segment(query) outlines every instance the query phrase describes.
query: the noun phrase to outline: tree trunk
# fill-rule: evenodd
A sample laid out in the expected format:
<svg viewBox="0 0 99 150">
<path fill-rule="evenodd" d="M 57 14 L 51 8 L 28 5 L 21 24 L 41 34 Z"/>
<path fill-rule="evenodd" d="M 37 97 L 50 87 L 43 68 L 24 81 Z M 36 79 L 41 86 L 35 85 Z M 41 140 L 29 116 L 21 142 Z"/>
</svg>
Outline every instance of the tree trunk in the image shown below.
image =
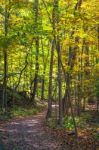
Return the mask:
<svg viewBox="0 0 99 150">
<path fill-rule="evenodd" d="M 62 126 L 63 122 L 63 112 L 62 97 L 62 88 L 61 75 L 62 75 L 61 72 L 62 72 L 61 67 L 61 49 L 60 44 L 59 29 L 59 24 L 60 20 L 59 11 L 59 1 L 58 0 L 54 0 L 54 7 L 55 13 L 56 27 L 56 36 L 55 34 L 56 38 L 56 48 L 58 55 L 58 83 L 59 89 L 58 87 L 59 91 L 58 90 L 59 94 L 58 92 L 59 96 L 59 125 Z"/>
<path fill-rule="evenodd" d="M 44 100 L 44 96 L 45 86 L 45 66 L 43 72 L 42 82 L 41 95 L 41 100 Z"/>
<path fill-rule="evenodd" d="M 57 38 L 57 43 L 58 57 L 58 77 L 59 91 L 59 123 L 62 127 L 63 122 L 62 121 L 63 117 L 63 113 L 62 100 L 62 88 L 61 75 L 61 55 L 60 46 L 59 37 L 57 37 L 58 39 Z"/>
<path fill-rule="evenodd" d="M 55 41 L 53 39 L 52 43 L 51 56 L 50 61 L 50 65 L 49 78 L 49 82 L 48 95 L 48 109 L 46 119 L 47 117 L 47 119 L 51 117 L 52 113 L 52 79 L 53 69 L 53 65 L 54 51 L 54 45 Z"/>
<path fill-rule="evenodd" d="M 4 75 L 3 88 L 3 108 L 6 113 L 7 109 L 7 81 L 8 67 L 8 62 L 7 55 L 8 57 L 7 52 L 7 41 L 8 27 L 8 12 L 6 4 L 5 5 L 5 15 L 4 28 L 4 32 L 5 36 L 4 34 L 5 38 L 5 44 L 3 52 L 4 54 Z"/>
<path fill-rule="evenodd" d="M 36 31 L 35 35 L 36 33 L 35 37 L 36 35 L 35 40 L 36 53 L 36 57 L 35 60 L 36 58 L 35 62 L 36 60 L 35 67 L 35 72 L 34 81 L 33 90 L 31 98 L 31 100 L 34 106 L 36 102 L 35 101 L 35 97 L 37 89 L 38 77 L 39 65 L 38 61 L 39 57 L 39 43 L 38 30 L 38 14 L 39 16 L 38 10 L 39 0 L 35 0 L 34 4 L 35 18 L 35 31 Z"/>
</svg>

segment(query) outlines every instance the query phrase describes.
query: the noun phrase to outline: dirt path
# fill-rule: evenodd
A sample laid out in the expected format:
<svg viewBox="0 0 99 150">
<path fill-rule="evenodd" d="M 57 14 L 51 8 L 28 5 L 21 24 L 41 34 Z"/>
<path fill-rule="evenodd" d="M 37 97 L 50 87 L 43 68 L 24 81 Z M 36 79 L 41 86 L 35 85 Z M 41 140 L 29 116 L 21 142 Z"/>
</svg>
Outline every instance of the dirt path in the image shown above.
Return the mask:
<svg viewBox="0 0 99 150">
<path fill-rule="evenodd" d="M 0 135 L 1 135 L 0 139 L 2 139 L 1 142 L 4 146 L 6 150 L 63 150 L 64 148 L 63 149 L 60 145 L 59 147 L 59 142 L 55 140 L 55 138 L 53 139 L 52 135 L 47 132 L 46 132 L 44 123 L 45 113 L 46 112 L 43 112 L 33 117 L 29 117 L 29 118 L 15 120 L 6 124 L 3 128 L 0 128 Z M 65 150 L 67 150 L 66 147 Z"/>
</svg>

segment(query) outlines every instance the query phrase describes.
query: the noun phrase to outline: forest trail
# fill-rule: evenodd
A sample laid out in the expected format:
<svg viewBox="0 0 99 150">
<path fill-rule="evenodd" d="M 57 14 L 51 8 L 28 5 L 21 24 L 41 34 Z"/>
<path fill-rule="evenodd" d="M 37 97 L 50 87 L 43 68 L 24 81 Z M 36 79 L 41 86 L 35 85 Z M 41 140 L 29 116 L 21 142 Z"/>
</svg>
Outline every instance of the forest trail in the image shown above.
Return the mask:
<svg viewBox="0 0 99 150">
<path fill-rule="evenodd" d="M 1 142 L 4 145 L 5 149 L 6 150 L 57 150 L 64 150 L 61 145 L 60 145 L 58 140 L 57 142 L 53 136 L 47 131 L 46 133 L 46 128 L 44 123 L 45 119 L 46 111 L 43 112 L 38 114 L 32 117 L 30 117 L 22 119 L 17 119 L 7 123 L 8 124 L 5 124 L 3 128 L 0 128 L 0 135 L 1 135 L 0 139 L 2 139 Z M 66 147 L 65 150 L 68 150 Z"/>
</svg>

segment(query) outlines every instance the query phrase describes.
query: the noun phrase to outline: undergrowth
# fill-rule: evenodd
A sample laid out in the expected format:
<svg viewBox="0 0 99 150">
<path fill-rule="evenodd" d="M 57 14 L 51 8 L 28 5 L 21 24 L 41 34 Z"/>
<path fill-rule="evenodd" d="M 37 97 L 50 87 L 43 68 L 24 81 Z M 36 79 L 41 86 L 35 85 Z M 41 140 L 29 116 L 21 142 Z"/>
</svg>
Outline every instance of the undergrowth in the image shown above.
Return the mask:
<svg viewBox="0 0 99 150">
<path fill-rule="evenodd" d="M 40 112 L 44 110 L 46 108 L 44 106 L 40 106 L 32 107 L 29 106 L 25 107 L 18 106 L 14 106 L 12 109 L 9 109 L 11 110 L 5 113 L 3 113 L 0 109 L 0 121 L 5 121 L 10 119 L 23 117 L 35 115 Z"/>
</svg>

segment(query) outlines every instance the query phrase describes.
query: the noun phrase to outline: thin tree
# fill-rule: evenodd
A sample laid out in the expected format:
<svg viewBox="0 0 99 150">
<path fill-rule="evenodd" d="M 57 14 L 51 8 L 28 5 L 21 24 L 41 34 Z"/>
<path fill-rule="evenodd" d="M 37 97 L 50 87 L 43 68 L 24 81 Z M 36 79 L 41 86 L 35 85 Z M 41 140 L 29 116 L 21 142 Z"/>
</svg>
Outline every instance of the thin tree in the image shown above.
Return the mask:
<svg viewBox="0 0 99 150">
<path fill-rule="evenodd" d="M 35 0 L 34 3 L 35 18 L 34 20 L 35 24 L 35 29 L 34 27 L 35 33 L 35 45 L 36 51 L 35 62 L 36 60 L 35 65 L 35 70 L 34 81 L 33 90 L 31 98 L 31 100 L 34 106 L 36 102 L 35 101 L 35 97 L 37 89 L 38 79 L 39 64 L 38 60 L 39 58 L 39 43 L 38 28 L 38 24 L 39 10 L 39 0 Z"/>
<path fill-rule="evenodd" d="M 4 37 L 5 41 L 4 40 L 5 44 L 5 45 L 3 49 L 4 59 L 4 73 L 3 88 L 3 106 L 5 113 L 7 110 L 7 81 L 8 67 L 8 59 L 7 46 L 7 42 L 8 28 L 8 19 L 9 15 L 6 2 L 5 0 L 5 11 L 4 15 L 5 13 L 4 18 L 4 35 L 5 39 Z"/>
</svg>

